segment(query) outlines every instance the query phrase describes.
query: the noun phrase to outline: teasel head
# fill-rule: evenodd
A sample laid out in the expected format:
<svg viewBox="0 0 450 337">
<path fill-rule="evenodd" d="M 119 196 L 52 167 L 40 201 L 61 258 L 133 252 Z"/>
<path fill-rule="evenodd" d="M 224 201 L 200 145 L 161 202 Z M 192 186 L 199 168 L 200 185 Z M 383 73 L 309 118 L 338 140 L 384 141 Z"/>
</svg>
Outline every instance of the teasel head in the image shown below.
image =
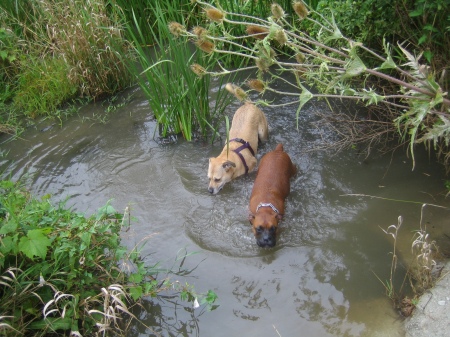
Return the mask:
<svg viewBox="0 0 450 337">
<path fill-rule="evenodd" d="M 254 25 L 248 25 L 246 29 L 246 33 L 257 39 L 263 40 L 269 33 L 269 29 L 267 28 Z"/>
<path fill-rule="evenodd" d="M 190 66 L 190 67 L 193 72 L 198 76 L 201 77 L 207 73 L 206 69 L 200 65 L 196 63 L 195 63 Z"/>
<path fill-rule="evenodd" d="M 302 53 L 300 52 L 296 54 L 295 57 L 296 61 L 301 64 L 304 63 L 305 59 L 305 55 Z"/>
<path fill-rule="evenodd" d="M 270 63 L 266 58 L 259 58 L 255 61 L 256 63 L 256 65 L 260 71 L 264 72 L 268 71 L 271 64 Z"/>
<path fill-rule="evenodd" d="M 209 54 L 213 52 L 215 47 L 214 43 L 210 41 L 202 39 L 200 39 L 195 42 L 195 43 L 201 50 Z"/>
<path fill-rule="evenodd" d="M 304 78 L 306 73 L 308 72 L 308 69 L 300 66 L 296 66 L 294 69 L 294 73 L 296 76 Z"/>
<path fill-rule="evenodd" d="M 177 22 L 170 22 L 168 25 L 169 30 L 174 36 L 178 37 L 183 33 L 186 31 L 185 27 L 179 23 Z"/>
<path fill-rule="evenodd" d="M 214 7 L 211 7 L 207 9 L 206 8 L 205 13 L 209 19 L 215 22 L 222 23 L 225 16 L 225 13 L 222 11 Z"/>
<path fill-rule="evenodd" d="M 274 39 L 277 41 L 280 46 L 284 46 L 288 41 L 287 35 L 283 29 L 280 29 L 276 31 Z"/>
<path fill-rule="evenodd" d="M 276 20 L 278 20 L 284 17 L 285 15 L 285 13 L 283 9 L 279 4 L 275 3 L 274 2 L 271 6 L 271 10 L 273 18 Z"/>
<path fill-rule="evenodd" d="M 261 93 L 265 91 L 266 85 L 264 82 L 258 79 L 251 79 L 246 82 L 247 86 L 254 90 L 259 92 Z"/>
<path fill-rule="evenodd" d="M 225 87 L 227 91 L 234 95 L 237 99 L 241 101 L 245 101 L 246 100 L 248 95 L 247 94 L 242 88 L 231 83 L 227 83 Z"/>
<path fill-rule="evenodd" d="M 293 4 L 293 8 L 295 12 L 301 20 L 302 20 L 307 17 L 308 13 L 308 10 L 303 1 L 295 1 Z"/>
<path fill-rule="evenodd" d="M 197 26 L 192 29 L 192 33 L 197 36 L 197 38 L 201 39 L 202 38 L 206 35 L 207 35 L 208 31 L 204 28 L 200 26 Z"/>
</svg>

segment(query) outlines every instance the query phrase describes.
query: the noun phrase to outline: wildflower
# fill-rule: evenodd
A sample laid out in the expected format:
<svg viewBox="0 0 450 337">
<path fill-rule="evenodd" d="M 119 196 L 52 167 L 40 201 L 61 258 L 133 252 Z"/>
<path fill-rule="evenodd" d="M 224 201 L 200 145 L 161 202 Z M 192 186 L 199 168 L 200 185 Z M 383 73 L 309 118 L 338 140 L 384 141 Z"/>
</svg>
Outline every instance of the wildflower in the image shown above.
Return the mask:
<svg viewBox="0 0 450 337">
<path fill-rule="evenodd" d="M 256 79 L 251 79 L 246 82 L 247 86 L 254 90 L 255 90 L 261 93 L 264 92 L 266 85 L 263 81 Z"/>
<path fill-rule="evenodd" d="M 207 73 L 206 69 L 200 65 L 196 63 L 195 63 L 190 66 L 190 67 L 193 72 L 198 76 L 201 77 Z"/>
<path fill-rule="evenodd" d="M 222 22 L 225 16 L 225 15 L 222 11 L 217 9 L 218 8 L 211 7 L 204 11 L 209 19 L 215 22 Z"/>
<path fill-rule="evenodd" d="M 278 4 L 277 3 L 273 3 L 271 6 L 271 10 L 273 18 L 277 20 L 278 20 L 284 17 L 285 15 L 283 8 Z"/>
<path fill-rule="evenodd" d="M 185 27 L 179 23 L 177 22 L 170 22 L 168 25 L 169 30 L 174 36 L 179 37 L 184 31 L 185 33 Z"/>
<path fill-rule="evenodd" d="M 262 40 L 269 34 L 269 29 L 268 29 L 264 27 L 252 25 L 248 25 L 250 26 L 247 26 L 246 31 L 248 35 L 252 35 L 254 38 Z"/>
<path fill-rule="evenodd" d="M 295 1 L 293 4 L 293 8 L 295 12 L 301 20 L 302 20 L 307 17 L 308 13 L 308 11 L 305 5 L 302 1 Z"/>
<path fill-rule="evenodd" d="M 202 50 L 207 53 L 212 53 L 214 50 L 215 46 L 213 42 L 207 40 L 203 40 L 201 39 L 197 41 L 196 42 L 195 44 Z"/>
</svg>

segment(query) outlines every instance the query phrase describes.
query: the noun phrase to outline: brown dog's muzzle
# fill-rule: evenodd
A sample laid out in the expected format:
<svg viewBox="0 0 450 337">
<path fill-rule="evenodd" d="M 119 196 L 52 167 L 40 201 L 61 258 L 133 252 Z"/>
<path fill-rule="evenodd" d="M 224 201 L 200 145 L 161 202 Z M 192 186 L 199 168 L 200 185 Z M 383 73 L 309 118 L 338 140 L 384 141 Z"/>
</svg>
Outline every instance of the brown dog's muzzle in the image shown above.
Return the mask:
<svg viewBox="0 0 450 337">
<path fill-rule="evenodd" d="M 274 227 L 269 228 L 271 229 L 264 229 L 266 228 L 260 229 L 256 229 L 255 232 L 256 241 L 258 245 L 259 246 L 263 248 L 270 247 L 274 247 L 276 244 L 276 228 Z"/>
</svg>

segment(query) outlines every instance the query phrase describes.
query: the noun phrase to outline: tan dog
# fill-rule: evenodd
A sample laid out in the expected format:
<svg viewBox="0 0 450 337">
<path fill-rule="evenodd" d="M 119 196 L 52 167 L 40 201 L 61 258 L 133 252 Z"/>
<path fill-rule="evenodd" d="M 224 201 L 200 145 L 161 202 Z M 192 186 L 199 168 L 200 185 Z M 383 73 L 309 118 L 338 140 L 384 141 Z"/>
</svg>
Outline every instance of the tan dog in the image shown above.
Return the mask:
<svg viewBox="0 0 450 337">
<path fill-rule="evenodd" d="M 257 243 L 261 247 L 271 247 L 275 246 L 278 223 L 283 217 L 285 206 L 284 208 L 285 198 L 290 194 L 290 178 L 295 175 L 297 170 L 287 153 L 283 151 L 283 144 L 278 144 L 275 150 L 268 153 L 263 156 L 260 163 L 250 199 L 250 208 L 251 214 L 249 218 Z"/>
<path fill-rule="evenodd" d="M 229 132 L 229 143 L 225 145 L 221 153 L 218 157 L 209 159 L 208 177 L 209 181 L 208 191 L 212 194 L 216 194 L 222 189 L 225 184 L 238 177 L 251 171 L 255 168 L 257 161 L 255 156 L 257 151 L 258 143 L 258 139 L 263 142 L 267 141 L 268 137 L 268 126 L 266 118 L 263 112 L 257 107 L 250 103 L 246 103 L 235 112 Z"/>
</svg>

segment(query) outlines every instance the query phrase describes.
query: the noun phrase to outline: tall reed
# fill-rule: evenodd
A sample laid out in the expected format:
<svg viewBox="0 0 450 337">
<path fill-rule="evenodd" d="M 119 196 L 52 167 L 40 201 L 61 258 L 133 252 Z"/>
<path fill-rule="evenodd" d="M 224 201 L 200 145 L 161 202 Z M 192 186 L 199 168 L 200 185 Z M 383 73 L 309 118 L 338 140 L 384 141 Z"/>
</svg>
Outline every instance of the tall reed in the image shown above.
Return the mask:
<svg viewBox="0 0 450 337">
<path fill-rule="evenodd" d="M 128 25 L 128 32 L 134 43 L 134 48 L 138 55 L 138 64 L 129 64 L 136 75 L 138 82 L 148 99 L 151 109 L 160 125 L 160 136 L 165 137 L 169 135 L 181 133 L 186 140 L 191 140 L 197 136 L 206 137 L 211 133 L 215 134 L 219 119 L 230 98 L 223 90 L 218 90 L 217 95 L 214 99 L 210 99 L 210 81 L 208 77 L 199 76 L 190 70 L 190 65 L 196 64 L 205 69 L 210 67 L 214 60 L 204 56 L 193 49 L 185 38 L 178 38 L 170 33 L 168 17 L 177 17 L 178 10 L 167 2 L 164 9 L 159 2 L 149 4 L 149 10 L 156 16 L 156 23 L 146 23 L 146 28 L 138 25 L 137 15 L 134 15 L 134 25 Z M 155 44 L 149 47 L 149 38 L 144 35 L 144 29 L 152 33 L 151 40 Z M 185 19 L 178 14 L 179 21 Z"/>
</svg>

